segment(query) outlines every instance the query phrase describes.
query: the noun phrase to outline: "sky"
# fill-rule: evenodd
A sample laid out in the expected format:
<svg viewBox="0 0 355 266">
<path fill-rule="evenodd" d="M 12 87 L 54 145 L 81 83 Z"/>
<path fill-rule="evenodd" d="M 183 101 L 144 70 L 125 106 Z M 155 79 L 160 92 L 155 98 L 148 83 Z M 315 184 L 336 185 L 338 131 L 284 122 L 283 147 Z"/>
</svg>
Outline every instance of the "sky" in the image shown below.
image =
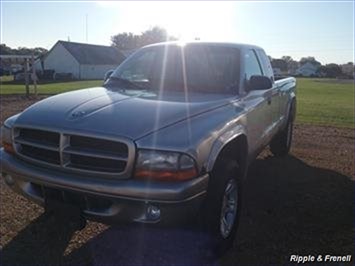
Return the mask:
<svg viewBox="0 0 355 266">
<path fill-rule="evenodd" d="M 302 1 L 298 2 L 294 1 L 228 1 L 224 2 L 204 1 L 164 1 L 97 2 L 91 1 L 60 1 L 62 2 L 28 1 L 20 2 L 1 0 L 1 27 L 0 42 L 14 48 L 21 46 L 28 47 L 42 47 L 49 49 L 59 40 L 67 40 L 94 44 L 111 45 L 110 36 L 124 32 L 132 32 L 138 34 L 154 26 L 159 26 L 164 28 L 172 35 L 186 41 L 198 38 L 203 41 L 223 41 L 254 44 L 263 47 L 268 54 L 274 58 L 279 58 L 284 55 L 288 55 L 297 60 L 306 56 L 313 56 L 322 63 L 345 63 L 354 60 L 354 1 Z"/>
</svg>

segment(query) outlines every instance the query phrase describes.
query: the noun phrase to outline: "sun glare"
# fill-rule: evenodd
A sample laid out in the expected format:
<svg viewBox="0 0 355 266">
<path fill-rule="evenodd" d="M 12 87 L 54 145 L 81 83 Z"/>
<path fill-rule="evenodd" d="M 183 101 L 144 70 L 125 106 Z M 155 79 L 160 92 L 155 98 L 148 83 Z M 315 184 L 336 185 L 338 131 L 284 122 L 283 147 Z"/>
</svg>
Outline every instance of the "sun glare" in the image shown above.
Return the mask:
<svg viewBox="0 0 355 266">
<path fill-rule="evenodd" d="M 105 6 L 110 8 L 114 8 L 121 14 L 118 20 L 119 28 L 138 33 L 156 25 L 165 28 L 169 34 L 178 38 L 183 41 L 196 40 L 194 39 L 213 41 L 223 40 L 223 41 L 235 39 L 235 23 L 233 20 L 237 11 L 235 3 L 231 2 L 194 2 L 190 1 L 154 2 L 149 1 L 139 2 L 133 1 L 131 2 L 98 2 L 100 6 Z M 136 18 L 132 25 L 132 15 Z M 129 25 L 126 21 L 130 21 Z"/>
</svg>

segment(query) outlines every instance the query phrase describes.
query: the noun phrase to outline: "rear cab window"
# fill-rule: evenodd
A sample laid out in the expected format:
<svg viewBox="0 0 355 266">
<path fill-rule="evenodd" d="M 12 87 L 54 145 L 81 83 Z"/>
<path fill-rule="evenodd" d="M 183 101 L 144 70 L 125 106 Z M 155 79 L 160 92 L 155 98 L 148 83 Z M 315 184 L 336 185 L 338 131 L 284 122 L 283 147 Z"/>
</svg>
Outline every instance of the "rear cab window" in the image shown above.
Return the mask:
<svg viewBox="0 0 355 266">
<path fill-rule="evenodd" d="M 264 76 L 270 77 L 269 78 L 273 81 L 274 81 L 274 77 L 272 67 L 270 63 L 270 61 L 268 57 L 264 51 L 265 50 L 259 49 L 257 49 L 256 52 L 260 61 L 263 70 Z"/>
<path fill-rule="evenodd" d="M 245 52 L 244 56 L 245 76 L 246 81 L 250 80 L 251 76 L 256 75 L 263 75 L 263 72 L 260 63 L 254 50 L 253 49 L 249 49 Z"/>
</svg>

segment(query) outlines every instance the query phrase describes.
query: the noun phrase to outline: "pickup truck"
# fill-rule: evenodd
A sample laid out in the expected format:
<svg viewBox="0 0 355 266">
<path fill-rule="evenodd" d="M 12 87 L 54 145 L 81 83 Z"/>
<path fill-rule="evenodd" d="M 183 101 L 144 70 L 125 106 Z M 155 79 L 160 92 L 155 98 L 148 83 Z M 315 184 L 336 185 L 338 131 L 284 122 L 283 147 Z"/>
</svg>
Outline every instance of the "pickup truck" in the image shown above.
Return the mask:
<svg viewBox="0 0 355 266">
<path fill-rule="evenodd" d="M 7 185 L 17 192 L 48 209 L 55 202 L 78 207 L 82 217 L 107 223 L 128 222 L 170 224 L 187 219 L 199 221 L 213 237 L 219 250 L 225 250 L 230 246 L 235 236 L 240 212 L 241 187 L 250 163 L 268 144 L 274 156 L 284 156 L 289 152 L 296 109 L 296 80 L 292 77 L 275 80 L 268 57 L 262 48 L 252 45 L 228 43 L 193 42 L 188 43 L 168 42 L 143 47 L 130 56 L 114 70 L 109 72 L 102 86 L 69 92 L 50 97 L 33 105 L 22 112 L 7 119 L 2 127 L 1 172 Z"/>
</svg>

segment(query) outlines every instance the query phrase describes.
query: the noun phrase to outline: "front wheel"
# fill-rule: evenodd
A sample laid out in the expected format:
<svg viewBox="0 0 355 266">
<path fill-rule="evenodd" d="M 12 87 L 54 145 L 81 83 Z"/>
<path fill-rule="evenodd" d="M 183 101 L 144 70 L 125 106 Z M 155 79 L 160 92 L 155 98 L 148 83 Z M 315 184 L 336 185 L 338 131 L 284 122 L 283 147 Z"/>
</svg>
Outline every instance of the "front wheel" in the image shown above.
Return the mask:
<svg viewBox="0 0 355 266">
<path fill-rule="evenodd" d="M 237 213 L 238 207 L 238 190 L 236 181 L 234 178 L 230 178 L 232 179 L 229 179 L 225 188 L 221 209 L 220 220 L 220 233 L 223 238 L 226 239 L 229 237 L 235 226 L 236 222 Z"/>
<path fill-rule="evenodd" d="M 238 177 L 238 165 L 232 161 L 224 161 L 219 163 L 219 166 L 214 169 L 211 174 L 207 198 L 204 210 L 205 214 L 203 223 L 211 235 L 213 240 L 212 247 L 213 251 L 219 256 L 228 250 L 233 244 L 236 234 L 237 227 L 239 219 L 240 207 L 240 199 L 241 189 Z"/>
</svg>

